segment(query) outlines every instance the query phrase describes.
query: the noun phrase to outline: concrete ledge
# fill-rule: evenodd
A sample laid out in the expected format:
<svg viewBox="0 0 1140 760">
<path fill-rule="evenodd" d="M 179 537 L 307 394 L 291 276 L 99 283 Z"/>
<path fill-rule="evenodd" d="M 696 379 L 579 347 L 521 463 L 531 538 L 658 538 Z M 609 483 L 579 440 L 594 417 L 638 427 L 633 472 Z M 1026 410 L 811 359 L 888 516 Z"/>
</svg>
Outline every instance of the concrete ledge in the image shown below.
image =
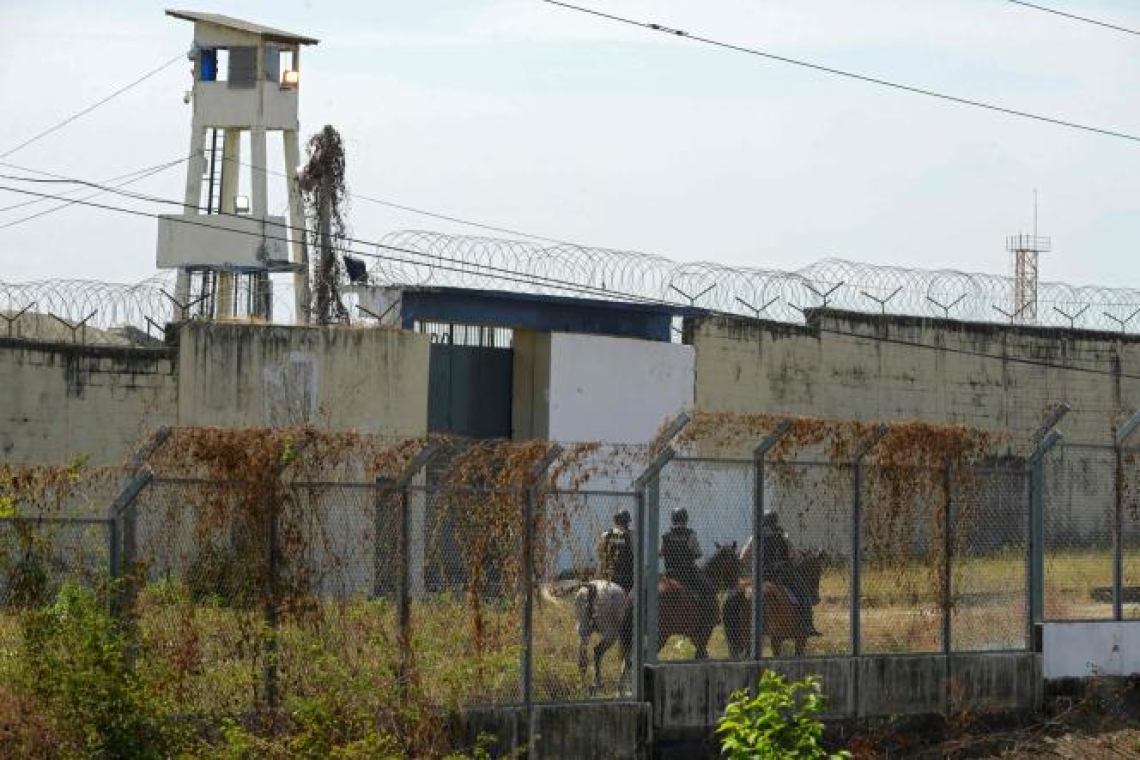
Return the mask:
<svg viewBox="0 0 1140 760">
<path fill-rule="evenodd" d="M 645 666 L 646 703 L 606 702 L 534 706 L 532 758 L 594 757 L 641 758 L 651 753 L 658 758 L 707 756 L 716 752 L 713 731 L 733 691 L 755 686 L 764 667 L 795 681 L 811 675 L 819 676 L 828 705 L 823 716 L 834 728 L 866 719 L 909 717 L 917 720 L 942 717 L 964 709 L 995 714 L 1028 713 L 1043 704 L 1042 656 L 1029 652 L 983 652 L 973 653 L 863 656 L 768 660 L 756 662 L 670 662 Z M 499 738 L 498 753 L 525 746 L 531 733 L 525 709 L 518 706 L 466 709 L 459 718 L 457 740 L 470 748 L 482 730 Z"/>
<path fill-rule="evenodd" d="M 902 715 L 944 714 L 946 706 L 946 661 L 942 655 L 895 655 L 891 656 L 868 656 L 859 658 L 857 667 L 858 717 L 878 717 Z"/>
<path fill-rule="evenodd" d="M 948 658 L 939 654 L 895 655 L 767 660 L 760 662 L 662 663 L 646 666 L 646 695 L 652 706 L 654 732 L 713 727 L 722 714 L 732 691 L 757 684 L 762 668 L 770 668 L 795 681 L 810 675 L 819 676 L 827 703 L 824 719 L 875 718 L 908 715 L 945 715 L 951 711 L 965 708 L 1004 712 L 1021 712 L 1035 710 L 1042 702 L 1041 656 L 1029 652 L 996 652 L 988 653 L 956 653 Z"/>
<path fill-rule="evenodd" d="M 533 709 L 534 740 L 529 747 L 529 758 L 565 759 L 595 757 L 635 760 L 646 757 L 651 743 L 650 704 L 635 702 L 583 702 L 563 704 L 535 705 Z M 493 750 L 495 756 L 509 755 L 512 750 L 527 747 L 530 734 L 526 709 L 521 706 L 467 708 L 460 714 L 453 735 L 458 743 L 466 747 L 474 746 L 479 734 L 484 732 L 496 735 L 497 743 Z"/>
<path fill-rule="evenodd" d="M 1043 663 L 1041 655 L 1027 652 L 954 654 L 950 657 L 949 706 L 950 711 L 967 710 L 999 713 L 1006 712 L 1028 712 L 1040 708 L 1044 699 Z"/>
<path fill-rule="evenodd" d="M 702 727 L 714 725 L 722 714 L 733 691 L 754 686 L 759 678 L 760 668 L 757 663 L 729 662 L 685 662 L 646 665 L 646 698 L 653 708 L 653 725 L 655 729 Z"/>
<path fill-rule="evenodd" d="M 778 660 L 765 663 L 773 670 L 779 673 L 789 680 L 800 680 L 810 675 L 820 676 L 823 695 L 826 700 L 825 709 L 821 717 L 828 720 L 847 718 L 856 714 L 856 692 L 855 687 L 856 659 L 847 657 L 825 658 Z"/>
</svg>

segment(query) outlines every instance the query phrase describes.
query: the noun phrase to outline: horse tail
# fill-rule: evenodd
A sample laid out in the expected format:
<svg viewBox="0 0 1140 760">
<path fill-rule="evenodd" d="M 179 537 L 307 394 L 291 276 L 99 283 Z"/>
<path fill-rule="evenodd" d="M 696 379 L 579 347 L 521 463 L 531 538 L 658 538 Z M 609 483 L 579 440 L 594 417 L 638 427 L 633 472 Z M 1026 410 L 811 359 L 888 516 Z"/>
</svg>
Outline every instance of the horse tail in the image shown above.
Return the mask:
<svg viewBox="0 0 1140 760">
<path fill-rule="evenodd" d="M 597 627 L 596 609 L 597 595 L 597 587 L 593 582 L 587 583 L 585 587 L 587 591 L 586 600 L 586 619 L 588 627 Z"/>
</svg>

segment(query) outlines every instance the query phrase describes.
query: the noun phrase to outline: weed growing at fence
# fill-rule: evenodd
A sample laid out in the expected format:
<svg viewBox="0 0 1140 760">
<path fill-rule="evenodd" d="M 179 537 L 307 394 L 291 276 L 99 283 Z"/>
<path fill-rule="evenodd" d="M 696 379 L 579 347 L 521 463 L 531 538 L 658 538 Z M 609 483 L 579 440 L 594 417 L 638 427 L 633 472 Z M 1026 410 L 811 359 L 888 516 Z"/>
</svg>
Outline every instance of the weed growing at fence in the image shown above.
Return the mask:
<svg viewBox="0 0 1140 760">
<path fill-rule="evenodd" d="M 180 743 L 169 703 L 153 698 L 127 660 L 128 640 L 120 625 L 107 614 L 105 601 L 89 590 L 66 582 L 52 606 L 27 613 L 23 620 L 24 663 L 21 688 L 39 707 L 43 721 L 50 725 L 58 753 L 63 756 L 161 758 Z"/>
<path fill-rule="evenodd" d="M 789 757 L 810 759 L 823 758 L 850 758 L 850 753 L 843 751 L 831 755 L 822 745 L 823 725 L 818 716 L 825 705 L 818 678 L 810 676 L 801 681 L 789 683 L 780 674 L 765 669 L 754 695 L 746 691 L 734 692 L 715 731 L 720 740 L 723 756 L 732 760 L 782 760 Z"/>
</svg>

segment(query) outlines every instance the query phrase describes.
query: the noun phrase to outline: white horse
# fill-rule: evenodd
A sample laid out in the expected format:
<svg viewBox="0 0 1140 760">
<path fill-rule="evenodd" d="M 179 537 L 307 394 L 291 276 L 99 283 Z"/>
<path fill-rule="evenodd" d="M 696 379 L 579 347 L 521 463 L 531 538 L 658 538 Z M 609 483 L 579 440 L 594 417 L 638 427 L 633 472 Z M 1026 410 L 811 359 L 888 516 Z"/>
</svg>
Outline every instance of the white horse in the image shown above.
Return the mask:
<svg viewBox="0 0 1140 760">
<path fill-rule="evenodd" d="M 605 580 L 593 580 L 582 585 L 575 594 L 575 613 L 579 643 L 579 668 L 583 686 L 587 685 L 588 669 L 587 646 L 594 632 L 600 633 L 601 638 L 594 650 L 594 663 L 595 675 L 593 688 L 599 691 L 602 687 L 601 662 L 606 652 L 619 640 L 625 612 L 627 593 L 619 584 Z"/>
</svg>

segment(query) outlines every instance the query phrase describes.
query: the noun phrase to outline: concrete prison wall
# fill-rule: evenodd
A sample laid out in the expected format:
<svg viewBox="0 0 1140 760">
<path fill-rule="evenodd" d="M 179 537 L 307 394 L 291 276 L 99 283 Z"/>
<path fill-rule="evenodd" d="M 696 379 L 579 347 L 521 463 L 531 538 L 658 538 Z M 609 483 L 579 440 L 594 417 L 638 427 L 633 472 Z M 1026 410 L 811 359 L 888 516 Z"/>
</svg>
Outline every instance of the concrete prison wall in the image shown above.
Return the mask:
<svg viewBox="0 0 1140 760">
<path fill-rule="evenodd" d="M 90 346 L 11 339 L 0 340 L 0 462 L 11 464 L 60 464 L 85 456 L 92 466 L 115 465 L 124 459 L 148 430 L 174 423 L 178 383 L 176 354 L 172 348 L 139 348 L 97 345 Z"/>
<path fill-rule="evenodd" d="M 352 430 L 396 436 L 420 436 L 426 433 L 429 341 L 426 335 L 384 328 L 368 329 L 261 326 L 219 323 L 189 323 L 180 330 L 178 414 L 179 424 L 233 427 L 284 426 L 310 423 L 327 430 Z"/>
<path fill-rule="evenodd" d="M 26 338 L 0 339 L 0 462 L 11 464 L 60 464 L 85 455 L 93 467 L 121 463 L 150 432 L 162 425 L 266 426 L 310 423 L 326 430 L 350 430 L 395 436 L 422 436 L 427 426 L 428 336 L 388 329 L 307 328 L 192 322 L 178 326 L 176 336 L 169 346 L 143 347 L 58 343 Z"/>
<path fill-rule="evenodd" d="M 963 425 L 1028 437 L 1055 403 L 1068 400 L 1073 409 L 1062 426 L 1069 441 L 1111 442 L 1113 423 L 1140 407 L 1140 337 L 1097 332 L 810 310 L 805 326 L 725 317 L 709 317 L 689 322 L 689 339 L 696 348 L 696 407 L 709 411 L 756 412 L 871 420 L 912 419 Z"/>
<path fill-rule="evenodd" d="M 1075 444 L 1110 445 L 1116 425 L 1140 407 L 1140 337 L 1079 330 L 971 323 L 946 320 L 809 310 L 806 326 L 717 316 L 689 321 L 686 335 L 696 349 L 696 407 L 709 411 L 803 415 L 873 421 L 915 419 L 980 428 L 1008 435 L 1001 447 L 1025 452 L 1034 431 L 1057 402 L 1067 401 L 1073 408 L 1060 426 L 1067 442 L 1048 461 L 1046 484 L 1047 532 L 1069 545 L 1109 545 L 1105 522 L 1113 507 L 1112 451 Z M 1021 527 L 1002 537 L 993 526 L 1024 526 L 1024 499 L 1016 483 L 1008 483 L 989 490 L 977 518 L 988 526 L 983 548 L 999 548 L 1010 538 L 1015 546 L 1025 543 Z M 830 520 L 809 519 L 806 524 L 788 526 L 806 545 L 829 548 L 844 544 L 850 493 L 829 505 Z M 774 486 L 772 501 L 784 503 L 780 511 L 800 513 L 797 495 Z M 743 504 L 749 489 L 718 482 L 708 492 L 730 494 Z"/>
</svg>

